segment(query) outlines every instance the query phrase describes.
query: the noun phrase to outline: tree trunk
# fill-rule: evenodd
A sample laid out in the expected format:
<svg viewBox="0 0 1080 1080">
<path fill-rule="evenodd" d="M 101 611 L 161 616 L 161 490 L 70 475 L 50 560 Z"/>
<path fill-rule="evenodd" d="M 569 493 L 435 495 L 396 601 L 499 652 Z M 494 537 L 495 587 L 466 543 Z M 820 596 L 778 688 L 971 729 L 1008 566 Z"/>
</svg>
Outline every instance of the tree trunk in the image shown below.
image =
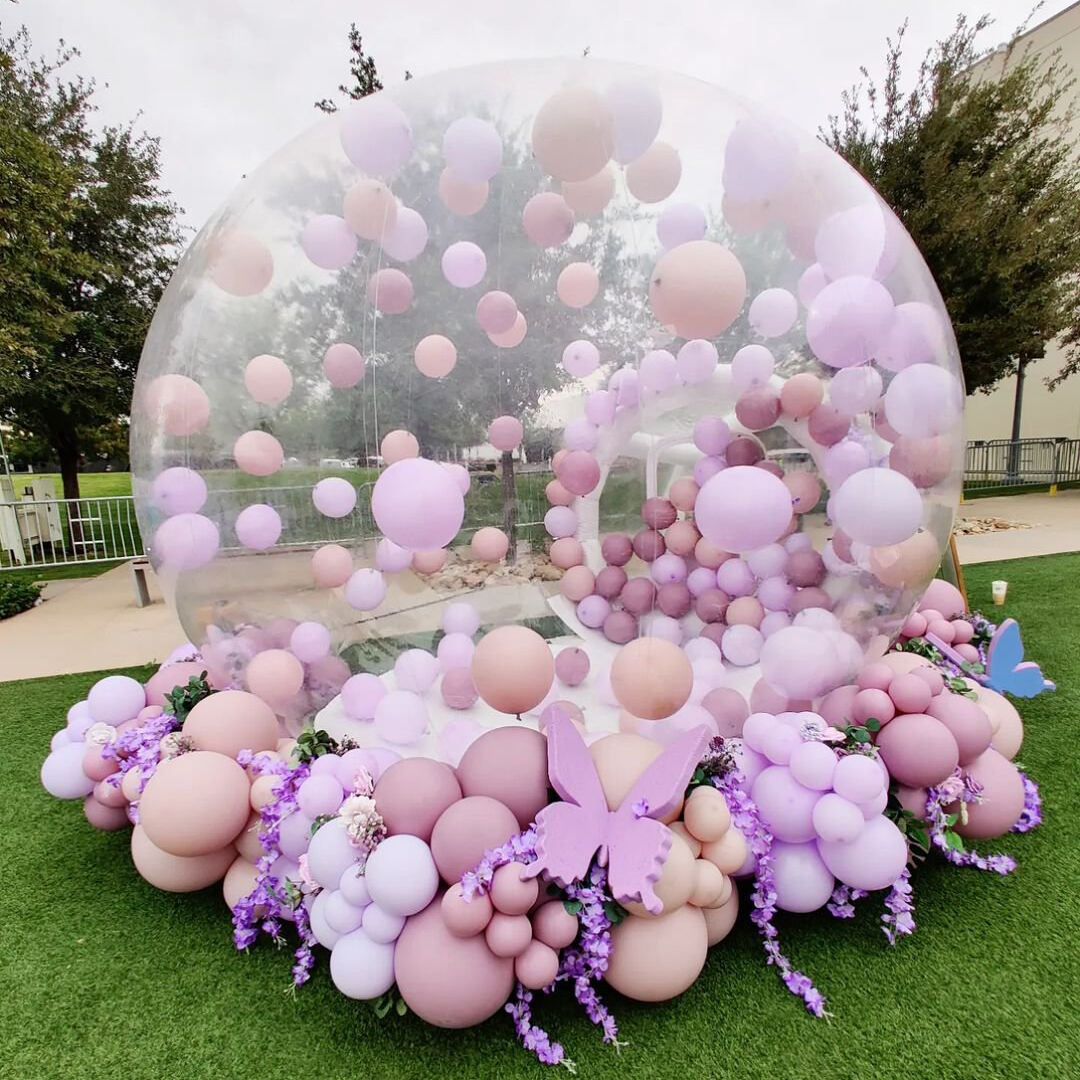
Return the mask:
<svg viewBox="0 0 1080 1080">
<path fill-rule="evenodd" d="M 68 500 L 76 500 L 80 498 L 79 474 L 80 448 L 78 438 L 73 431 L 68 430 L 52 438 L 53 446 L 58 456 L 63 488 L 63 499 Z M 83 540 L 82 528 L 80 523 L 71 519 L 82 517 L 81 513 L 69 504 L 66 508 L 70 537 L 73 547 L 72 554 L 78 554 Z"/>
<path fill-rule="evenodd" d="M 1020 450 L 1018 444 L 1021 437 L 1023 399 L 1026 368 L 1028 361 L 1021 359 L 1018 364 L 1014 397 L 1011 438 L 1012 444 L 1009 449 L 1009 455 L 1007 467 L 1009 480 L 1018 478 L 1020 463 Z"/>
<path fill-rule="evenodd" d="M 512 451 L 503 451 L 501 460 L 502 466 L 503 514 L 503 530 L 509 540 L 509 545 L 506 557 L 507 563 L 513 565 L 516 561 L 517 549 L 516 525 L 517 521 L 516 490 L 514 464 Z"/>
</svg>

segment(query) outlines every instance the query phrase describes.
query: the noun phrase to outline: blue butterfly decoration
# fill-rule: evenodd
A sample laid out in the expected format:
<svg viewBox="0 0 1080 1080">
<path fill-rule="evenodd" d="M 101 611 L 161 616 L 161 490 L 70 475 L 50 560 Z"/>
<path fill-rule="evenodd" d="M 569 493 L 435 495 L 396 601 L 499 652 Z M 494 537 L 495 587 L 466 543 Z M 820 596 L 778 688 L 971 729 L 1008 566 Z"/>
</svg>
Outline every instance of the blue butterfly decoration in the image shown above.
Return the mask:
<svg viewBox="0 0 1080 1080">
<path fill-rule="evenodd" d="M 993 635 L 988 648 L 986 673 L 979 681 L 999 692 L 1007 692 L 1019 697 L 1033 697 L 1046 690 L 1056 690 L 1056 685 L 1044 677 L 1038 664 L 1024 659 L 1024 651 L 1018 624 L 1014 619 L 1008 618 L 999 625 Z"/>
</svg>

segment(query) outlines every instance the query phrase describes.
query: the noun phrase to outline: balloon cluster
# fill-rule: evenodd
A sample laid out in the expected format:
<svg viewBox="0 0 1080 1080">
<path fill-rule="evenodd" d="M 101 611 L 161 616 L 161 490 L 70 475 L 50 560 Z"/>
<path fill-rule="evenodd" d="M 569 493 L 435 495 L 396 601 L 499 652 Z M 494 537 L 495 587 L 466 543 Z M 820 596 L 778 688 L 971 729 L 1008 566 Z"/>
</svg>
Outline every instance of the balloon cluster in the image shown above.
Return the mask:
<svg viewBox="0 0 1080 1080">
<path fill-rule="evenodd" d="M 837 750 L 823 740 L 833 735 L 823 716 L 813 713 L 784 713 L 777 716 L 756 712 L 745 721 L 740 761 L 752 797 L 775 840 L 772 853 L 778 907 L 791 911 L 808 912 L 827 904 L 838 880 L 849 887 L 870 891 L 888 887 L 901 874 L 909 854 L 904 836 L 885 814 L 889 773 L 875 754 Z"/>
</svg>

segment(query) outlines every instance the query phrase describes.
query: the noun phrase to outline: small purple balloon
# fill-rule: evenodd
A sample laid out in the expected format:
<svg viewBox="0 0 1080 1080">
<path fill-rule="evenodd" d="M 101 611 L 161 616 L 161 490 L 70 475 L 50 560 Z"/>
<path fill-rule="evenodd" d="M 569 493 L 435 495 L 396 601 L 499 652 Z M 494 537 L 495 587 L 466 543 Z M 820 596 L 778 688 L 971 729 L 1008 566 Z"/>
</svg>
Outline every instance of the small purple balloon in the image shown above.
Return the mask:
<svg viewBox="0 0 1080 1080">
<path fill-rule="evenodd" d="M 567 345 L 562 354 L 562 364 L 567 373 L 576 378 L 584 378 L 591 374 L 598 368 L 600 359 L 598 349 L 592 342 L 585 340 L 578 340 Z"/>
<path fill-rule="evenodd" d="M 706 456 L 701 458 L 696 462 L 692 471 L 693 479 L 700 489 L 712 477 L 721 471 L 728 465 L 723 456 Z"/>
<path fill-rule="evenodd" d="M 188 571 L 196 569 L 209 563 L 217 553 L 220 542 L 218 528 L 210 519 L 200 514 L 190 513 L 179 513 L 165 520 L 155 532 L 151 547 L 151 553 L 156 564 L 171 571 Z"/>
<path fill-rule="evenodd" d="M 676 387 L 678 376 L 678 369 L 675 357 L 666 350 L 651 350 L 642 357 L 639 367 L 639 388 L 642 395 L 652 396 L 667 392 Z"/>
<path fill-rule="evenodd" d="M 746 596 L 753 593 L 755 585 L 755 576 L 748 563 L 743 558 L 734 558 L 725 560 L 716 571 L 716 585 L 730 597 Z"/>
<path fill-rule="evenodd" d="M 368 611 L 377 608 L 385 598 L 387 587 L 381 571 L 369 568 L 364 568 L 354 572 L 345 584 L 344 594 L 347 604 L 360 611 Z"/>
<path fill-rule="evenodd" d="M 806 322 L 807 341 L 819 360 L 835 369 L 862 364 L 872 359 L 889 331 L 894 315 L 894 306 L 891 294 L 881 283 L 869 277 L 849 276 L 831 282 L 815 298 L 808 311 Z"/>
<path fill-rule="evenodd" d="M 341 693 L 342 703 L 347 716 L 356 720 L 370 720 L 374 718 L 376 705 L 387 692 L 387 687 L 376 675 L 369 673 L 360 673 L 349 678 L 342 687 Z"/>
<path fill-rule="evenodd" d="M 303 229 L 300 240 L 301 246 L 310 261 L 322 269 L 337 270 L 347 266 L 355 256 L 358 246 L 358 238 L 343 217 L 323 213 L 311 219 Z"/>
<path fill-rule="evenodd" d="M 323 624 L 313 621 L 305 621 L 296 626 L 289 638 L 289 648 L 298 659 L 305 663 L 310 663 L 328 655 L 330 651 L 332 641 L 330 631 Z"/>
<path fill-rule="evenodd" d="M 752 344 L 740 348 L 733 357 L 731 368 L 732 378 L 736 389 L 741 393 L 752 388 L 766 386 L 771 378 L 774 367 L 774 359 L 772 354 L 764 345 Z"/>
<path fill-rule="evenodd" d="M 578 603 L 576 611 L 579 619 L 585 626 L 594 629 L 600 629 L 611 610 L 610 603 L 598 595 L 594 594 L 586 597 Z"/>
<path fill-rule="evenodd" d="M 317 510 L 325 516 L 336 519 L 348 516 L 354 509 L 357 499 L 356 488 L 348 481 L 339 477 L 328 477 L 317 482 L 312 491 L 312 501 Z"/>
<path fill-rule="evenodd" d="M 575 647 L 569 647 L 561 650 L 555 657 L 555 669 L 556 677 L 567 686 L 578 686 L 584 681 L 590 671 L 590 663 L 588 655 L 583 649 Z"/>
<path fill-rule="evenodd" d="M 703 454 L 715 456 L 723 453 L 732 439 L 732 434 L 728 425 L 721 417 L 709 416 L 696 421 L 693 431 L 693 440 L 695 445 Z"/>
<path fill-rule="evenodd" d="M 385 573 L 399 573 L 409 568 L 412 560 L 412 552 L 386 538 L 381 538 L 376 546 L 375 555 L 375 568 Z"/>
<path fill-rule="evenodd" d="M 586 417 L 580 417 L 569 422 L 564 431 L 563 442 L 565 447 L 569 450 L 592 451 L 596 446 L 598 435 L 598 429 Z"/>
<path fill-rule="evenodd" d="M 718 351 L 712 342 L 701 339 L 695 339 L 687 342 L 681 347 L 676 357 L 677 371 L 683 382 L 689 385 L 704 383 L 713 375 L 718 363 Z"/>
<path fill-rule="evenodd" d="M 686 579 L 686 584 L 694 597 L 698 597 L 707 591 L 716 587 L 716 579 L 715 572 L 707 567 L 699 566 L 690 572 Z"/>
<path fill-rule="evenodd" d="M 471 604 L 461 601 L 449 604 L 444 610 L 442 618 L 442 627 L 447 634 L 454 633 L 460 633 L 472 637 L 480 627 L 480 615 L 476 608 Z"/>
<path fill-rule="evenodd" d="M 447 546 L 456 535 L 464 519 L 464 498 L 455 478 L 437 463 L 423 458 L 410 458 L 394 462 L 381 474 L 374 487 L 371 498 L 372 513 L 376 524 L 384 535 L 401 546 L 416 551 L 431 551 Z"/>
<path fill-rule="evenodd" d="M 439 643 L 437 650 L 438 663 L 443 671 L 447 672 L 455 668 L 463 668 L 470 667 L 475 646 L 471 636 L 463 633 L 453 632 L 445 635 Z"/>
<path fill-rule="evenodd" d="M 789 331 L 795 323 L 798 313 L 798 303 L 794 295 L 786 289 L 778 288 L 770 288 L 759 293 L 751 303 L 748 312 L 748 319 L 754 330 L 764 338 L 769 339 L 781 336 Z"/>
<path fill-rule="evenodd" d="M 206 483 L 197 471 L 181 466 L 167 468 L 155 478 L 151 487 L 151 499 L 155 507 L 168 516 L 183 513 L 197 513 L 205 504 L 208 492 Z"/>
<path fill-rule="evenodd" d="M 428 229 L 424 218 L 416 211 L 407 207 L 399 207 L 393 225 L 380 241 L 383 251 L 399 262 L 408 262 L 419 256 L 425 249 L 428 238 Z"/>
<path fill-rule="evenodd" d="M 688 570 L 686 562 L 682 557 L 667 551 L 653 561 L 650 568 L 650 576 L 655 583 L 661 586 L 671 583 L 680 583 L 686 581 Z"/>
<path fill-rule="evenodd" d="M 632 408 L 637 406 L 639 402 L 639 379 L 637 370 L 627 365 L 623 366 L 611 376 L 607 387 L 616 392 L 618 405 L 624 408 Z"/>
<path fill-rule="evenodd" d="M 417 694 L 408 690 L 395 690 L 387 693 L 376 705 L 374 721 L 376 731 L 382 739 L 393 744 L 408 745 L 418 740 L 427 730 L 429 719 L 427 707 L 423 699 Z"/>
<path fill-rule="evenodd" d="M 698 205 L 687 203 L 678 203 L 667 206 L 657 220 L 657 235 L 664 248 L 668 249 L 686 243 L 703 239 L 706 233 L 707 223 L 705 212 Z"/>
<path fill-rule="evenodd" d="M 458 288 L 470 288 L 480 283 L 486 274 L 487 262 L 484 252 L 477 244 L 467 241 L 458 241 L 447 247 L 443 254 L 441 263 L 443 275 L 450 284 Z"/>
<path fill-rule="evenodd" d="M 499 170 L 502 163 L 503 147 L 502 140 L 495 126 L 490 122 L 474 116 L 466 116 L 453 121 L 446 130 L 443 139 L 443 153 L 447 164 L 456 176 L 471 183 L 488 182 Z"/>
<path fill-rule="evenodd" d="M 235 524 L 235 533 L 241 544 L 255 550 L 264 550 L 273 546 L 280 536 L 282 529 L 282 522 L 277 510 L 266 504 L 251 504 L 243 509 L 237 517 Z"/>
<path fill-rule="evenodd" d="M 302 782 L 297 790 L 297 802 L 303 814 L 313 820 L 321 816 L 336 813 L 341 804 L 344 795 L 341 784 L 335 777 L 327 775 L 312 775 Z"/>
<path fill-rule="evenodd" d="M 617 399 L 614 391 L 601 389 L 592 392 L 586 397 L 585 408 L 585 417 L 592 424 L 599 427 L 608 425 L 614 421 L 617 405 Z"/>
<path fill-rule="evenodd" d="M 577 530 L 578 522 L 576 513 L 570 507 L 560 506 L 553 506 L 546 513 L 544 519 L 545 530 L 555 539 L 573 536 Z"/>
<path fill-rule="evenodd" d="M 398 688 L 420 694 L 428 690 L 434 683 L 440 672 L 440 662 L 435 655 L 423 649 L 413 648 L 405 651 L 396 659 L 393 671 Z"/>
</svg>

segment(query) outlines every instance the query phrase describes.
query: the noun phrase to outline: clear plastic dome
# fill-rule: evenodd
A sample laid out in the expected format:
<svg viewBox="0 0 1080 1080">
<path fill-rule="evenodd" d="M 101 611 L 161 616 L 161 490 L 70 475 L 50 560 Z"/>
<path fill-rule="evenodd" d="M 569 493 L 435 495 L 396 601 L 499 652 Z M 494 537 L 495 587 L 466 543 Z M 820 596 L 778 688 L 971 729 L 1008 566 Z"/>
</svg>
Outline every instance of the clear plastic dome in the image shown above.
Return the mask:
<svg viewBox="0 0 1080 1080">
<path fill-rule="evenodd" d="M 960 494 L 963 380 L 947 312 L 917 247 L 870 186 L 824 144 L 716 87 L 687 78 L 590 60 L 487 65 L 410 81 L 347 107 L 284 147 L 243 183 L 193 242 L 164 295 L 143 351 L 132 418 L 132 457 L 139 518 L 151 555 L 192 641 L 202 645 L 220 680 L 243 684 L 245 665 L 260 651 L 291 648 L 304 665 L 303 689 L 290 708 L 298 716 L 323 706 L 352 670 L 383 670 L 406 649 L 436 644 L 448 604 L 468 600 L 487 626 L 519 622 L 607 655 L 642 634 L 718 644 L 729 670 L 769 671 L 769 639 L 793 623 L 839 636 L 833 685 L 894 636 L 939 563 Z"/>
</svg>

